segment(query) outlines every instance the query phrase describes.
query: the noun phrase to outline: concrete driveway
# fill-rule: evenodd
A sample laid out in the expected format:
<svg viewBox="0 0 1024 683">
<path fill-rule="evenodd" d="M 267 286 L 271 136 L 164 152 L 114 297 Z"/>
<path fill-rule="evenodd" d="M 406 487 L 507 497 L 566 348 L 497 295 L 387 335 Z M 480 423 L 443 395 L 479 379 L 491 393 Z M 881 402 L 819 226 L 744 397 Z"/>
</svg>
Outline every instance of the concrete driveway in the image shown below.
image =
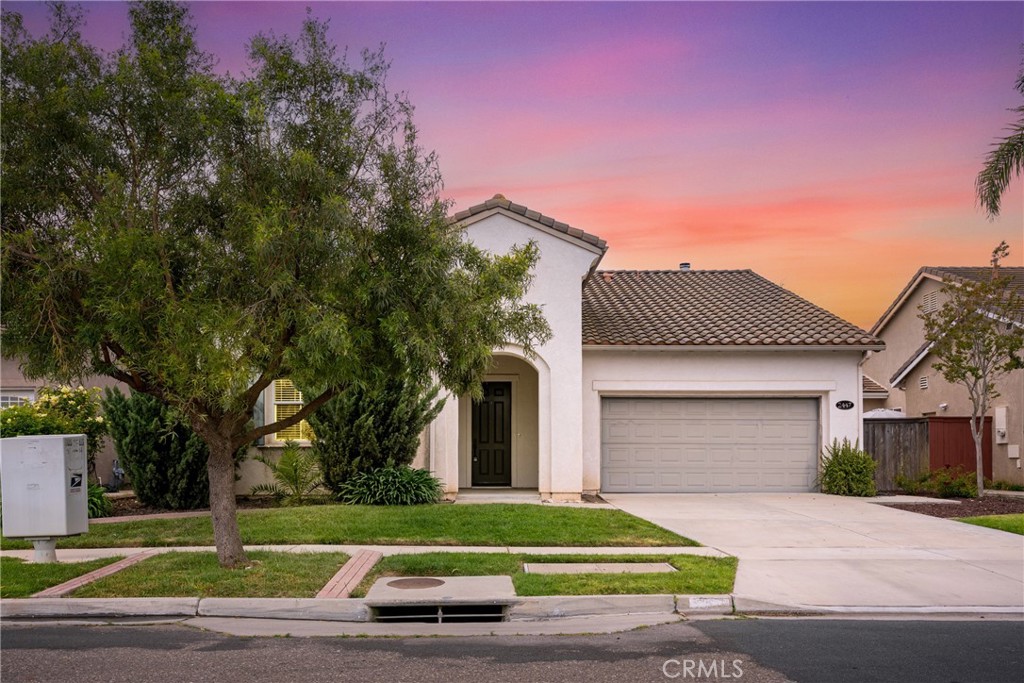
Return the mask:
<svg viewBox="0 0 1024 683">
<path fill-rule="evenodd" d="M 603 498 L 620 509 L 740 559 L 734 594 L 745 610 L 756 610 L 759 602 L 795 607 L 856 608 L 935 611 L 975 608 L 1024 613 L 1024 536 L 894 509 L 861 499 L 815 494 L 602 494 Z"/>
</svg>

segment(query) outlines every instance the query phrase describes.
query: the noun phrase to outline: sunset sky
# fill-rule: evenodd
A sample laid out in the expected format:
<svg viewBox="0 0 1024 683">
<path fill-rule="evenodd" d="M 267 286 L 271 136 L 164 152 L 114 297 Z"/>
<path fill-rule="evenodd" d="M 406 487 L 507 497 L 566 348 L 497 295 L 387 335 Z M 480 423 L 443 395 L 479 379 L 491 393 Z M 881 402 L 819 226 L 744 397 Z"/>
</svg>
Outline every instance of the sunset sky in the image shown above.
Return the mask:
<svg viewBox="0 0 1024 683">
<path fill-rule="evenodd" d="M 750 268 L 863 327 L 870 327 L 920 265 L 983 265 L 1000 239 L 1011 243 L 1010 265 L 1024 265 L 1024 192 L 1019 178 L 1004 199 L 1003 217 L 990 222 L 976 206 L 972 185 L 986 152 L 1014 118 L 1008 109 L 1022 103 L 1012 87 L 1020 66 L 1024 27 L 1024 3 L 371 3 L 208 2 L 191 4 L 200 46 L 218 57 L 220 71 L 245 72 L 245 43 L 257 32 L 297 33 L 308 3 L 317 17 L 330 19 L 331 36 L 352 53 L 384 43 L 392 65 L 388 84 L 409 94 L 425 146 L 438 152 L 446 190 L 458 211 L 500 192 L 508 198 L 604 238 L 610 246 L 602 268 L 672 268 L 687 260 L 696 268 Z M 127 33 L 126 9 L 122 3 L 88 3 L 87 39 L 106 49 L 118 47 Z M 33 33 L 46 27 L 46 8 L 38 4 L 4 2 L 4 8 L 22 12 Z"/>
</svg>

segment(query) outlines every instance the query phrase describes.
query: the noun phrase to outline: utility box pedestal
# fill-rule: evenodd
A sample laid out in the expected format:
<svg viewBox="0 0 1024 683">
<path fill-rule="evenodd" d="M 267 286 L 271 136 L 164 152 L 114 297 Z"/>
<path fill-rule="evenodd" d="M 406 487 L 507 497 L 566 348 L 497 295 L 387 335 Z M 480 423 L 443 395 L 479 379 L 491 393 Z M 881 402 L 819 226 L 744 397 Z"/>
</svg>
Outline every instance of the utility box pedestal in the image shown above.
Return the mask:
<svg viewBox="0 0 1024 683">
<path fill-rule="evenodd" d="M 3 503 L 2 519 L 4 536 L 10 538 L 26 538 L 36 543 L 36 562 L 55 561 L 54 541 L 56 537 L 77 535 L 88 532 L 87 491 L 87 464 L 86 437 L 82 435 L 49 435 L 45 436 L 28 436 L 0 439 L 0 485 Z"/>
</svg>

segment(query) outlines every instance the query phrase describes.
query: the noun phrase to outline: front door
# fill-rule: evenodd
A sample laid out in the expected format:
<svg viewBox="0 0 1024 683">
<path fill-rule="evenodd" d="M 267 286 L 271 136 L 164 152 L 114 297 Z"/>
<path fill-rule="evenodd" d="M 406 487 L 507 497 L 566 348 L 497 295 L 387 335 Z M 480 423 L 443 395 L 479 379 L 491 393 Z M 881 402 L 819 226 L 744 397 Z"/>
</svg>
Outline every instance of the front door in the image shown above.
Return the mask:
<svg viewBox="0 0 1024 683">
<path fill-rule="evenodd" d="M 511 443 L 511 382 L 483 382 L 483 399 L 472 404 L 472 486 L 511 486 L 511 464 L 512 460 Z"/>
</svg>

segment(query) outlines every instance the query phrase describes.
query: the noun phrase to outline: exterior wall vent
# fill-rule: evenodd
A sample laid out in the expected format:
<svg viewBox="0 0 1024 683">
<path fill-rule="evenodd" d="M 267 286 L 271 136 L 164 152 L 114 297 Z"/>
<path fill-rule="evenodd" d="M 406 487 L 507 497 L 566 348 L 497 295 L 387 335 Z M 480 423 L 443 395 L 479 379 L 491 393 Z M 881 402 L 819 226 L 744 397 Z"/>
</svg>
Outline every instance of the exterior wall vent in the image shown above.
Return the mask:
<svg viewBox="0 0 1024 683">
<path fill-rule="evenodd" d="M 928 376 L 922 375 L 919 379 L 919 388 L 922 390 L 927 390 L 929 387 Z"/>
<path fill-rule="evenodd" d="M 922 311 L 926 314 L 935 313 L 938 309 L 938 290 L 927 294 L 923 297 Z"/>
</svg>

